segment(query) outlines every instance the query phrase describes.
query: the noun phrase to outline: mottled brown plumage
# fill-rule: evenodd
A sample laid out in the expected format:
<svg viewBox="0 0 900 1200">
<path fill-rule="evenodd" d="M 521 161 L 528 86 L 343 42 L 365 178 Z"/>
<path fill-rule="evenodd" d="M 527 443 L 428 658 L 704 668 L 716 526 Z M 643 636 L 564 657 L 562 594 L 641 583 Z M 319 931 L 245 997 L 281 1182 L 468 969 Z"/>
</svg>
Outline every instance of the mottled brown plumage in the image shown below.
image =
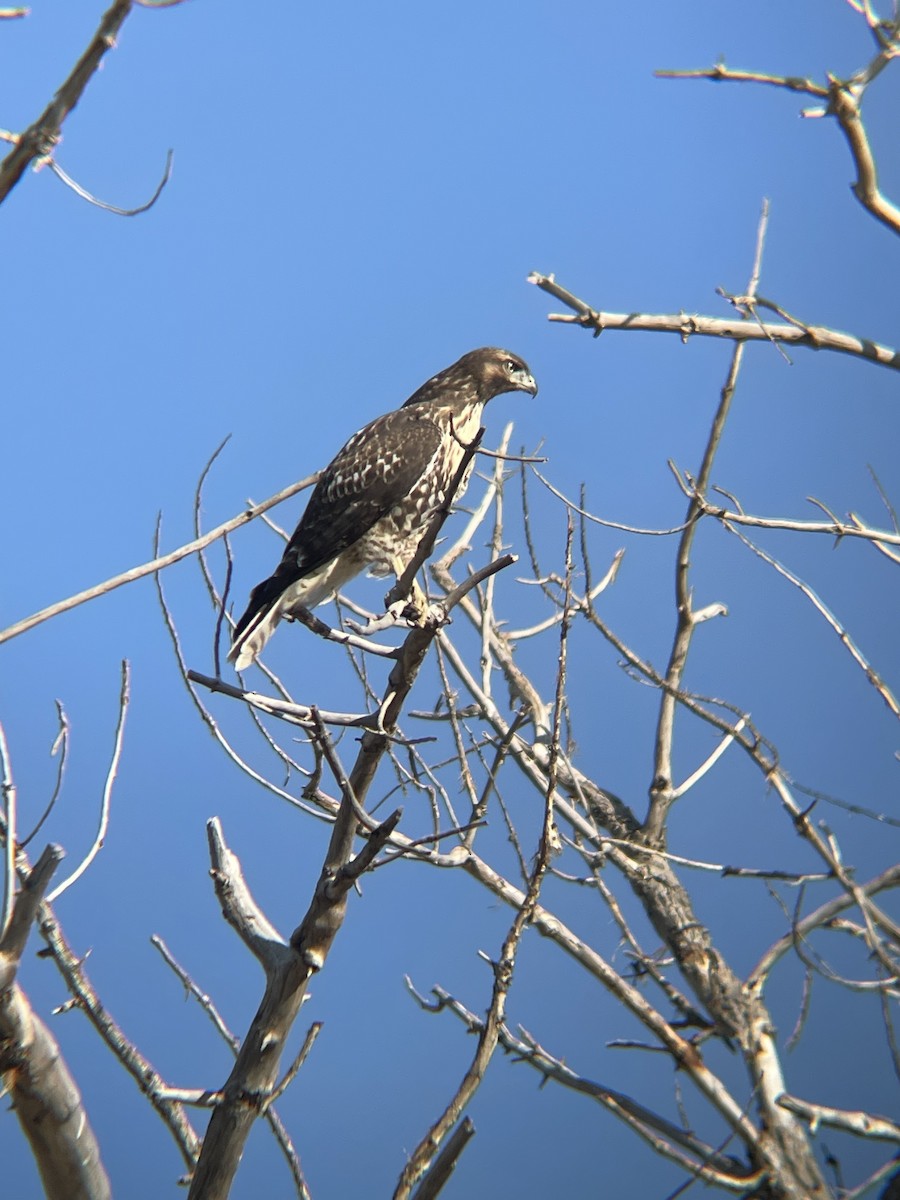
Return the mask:
<svg viewBox="0 0 900 1200">
<path fill-rule="evenodd" d="M 241 671 L 253 662 L 280 621 L 299 605 L 310 609 L 325 600 L 367 566 L 376 575 L 401 574 L 414 555 L 434 515 L 442 505 L 467 447 L 479 429 L 484 405 L 497 394 L 518 390 L 537 394 L 537 386 L 524 360 L 499 348 L 482 348 L 469 353 L 422 385 L 401 407 L 371 422 L 351 438 L 324 471 L 274 574 L 253 589 L 248 607 L 235 628 L 229 659 Z M 464 479 L 456 495 L 462 495 L 468 479 Z"/>
</svg>

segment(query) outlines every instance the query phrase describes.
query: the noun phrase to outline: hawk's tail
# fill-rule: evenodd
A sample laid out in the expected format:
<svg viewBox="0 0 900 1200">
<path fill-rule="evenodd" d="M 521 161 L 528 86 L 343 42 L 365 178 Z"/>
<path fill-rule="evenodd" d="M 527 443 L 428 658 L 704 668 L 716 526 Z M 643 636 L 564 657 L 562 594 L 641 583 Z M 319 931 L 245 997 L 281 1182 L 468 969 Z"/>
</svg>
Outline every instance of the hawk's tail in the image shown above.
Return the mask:
<svg viewBox="0 0 900 1200">
<path fill-rule="evenodd" d="M 227 657 L 234 665 L 237 671 L 243 671 L 253 663 L 268 641 L 281 619 L 282 614 L 280 602 L 284 585 L 273 576 L 253 589 L 247 609 L 235 627 L 232 640 L 232 645 Z"/>
</svg>

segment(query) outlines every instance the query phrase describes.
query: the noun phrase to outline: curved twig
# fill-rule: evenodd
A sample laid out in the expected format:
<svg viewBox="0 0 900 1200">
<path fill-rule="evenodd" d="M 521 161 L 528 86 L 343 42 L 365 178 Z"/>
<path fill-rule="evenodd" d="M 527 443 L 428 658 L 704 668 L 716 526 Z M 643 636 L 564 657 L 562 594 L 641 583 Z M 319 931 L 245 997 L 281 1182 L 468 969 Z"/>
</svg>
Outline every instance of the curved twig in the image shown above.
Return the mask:
<svg viewBox="0 0 900 1200">
<path fill-rule="evenodd" d="M 711 68 L 696 70 L 663 70 L 655 72 L 657 78 L 680 79 L 705 79 L 718 82 L 757 83 L 808 95 L 826 103 L 801 113 L 806 117 L 834 116 L 847 142 L 858 176 L 851 189 L 858 200 L 872 215 L 895 233 L 900 234 L 900 209 L 883 195 L 879 189 L 875 159 L 861 118 L 860 103 L 866 87 L 900 51 L 900 36 L 896 22 L 892 25 L 880 25 L 880 50 L 874 61 L 845 81 L 829 73 L 827 86 L 807 78 L 775 75 L 765 72 L 734 70 L 720 62 Z"/>
<path fill-rule="evenodd" d="M 104 787 L 97 833 L 89 850 L 76 869 L 51 892 L 47 899 L 48 904 L 54 902 L 85 873 L 103 847 L 108 828 L 113 785 L 117 775 L 123 742 L 125 723 L 130 700 L 130 663 L 123 659 L 118 722 L 115 734 L 113 752 Z"/>
<path fill-rule="evenodd" d="M 85 189 L 63 170 L 55 159 L 50 156 L 47 160 L 47 164 L 51 170 L 61 181 L 78 195 L 93 205 L 113 214 L 128 217 L 139 215 L 147 211 L 154 206 L 170 179 L 174 152 L 170 149 L 167 153 L 166 162 L 163 175 L 152 196 L 148 201 L 136 207 L 128 209 L 121 208 L 99 199 Z"/>
<path fill-rule="evenodd" d="M 117 44 L 117 34 L 132 8 L 133 0 L 116 0 L 103 17 L 89 45 L 53 98 L 36 121 L 17 137 L 14 147 L 0 164 L 0 204 L 20 180 L 31 163 L 47 157 L 60 139 L 62 125 L 81 97 L 87 85 L 106 53 Z"/>
</svg>

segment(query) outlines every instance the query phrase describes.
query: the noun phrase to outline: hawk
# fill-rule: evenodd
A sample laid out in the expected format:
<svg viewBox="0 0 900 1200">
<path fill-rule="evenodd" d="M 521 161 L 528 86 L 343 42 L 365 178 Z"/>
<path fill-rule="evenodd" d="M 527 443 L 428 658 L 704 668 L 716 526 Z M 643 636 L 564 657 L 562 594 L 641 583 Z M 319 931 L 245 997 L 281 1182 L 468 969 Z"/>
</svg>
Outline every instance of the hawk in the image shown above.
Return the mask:
<svg viewBox="0 0 900 1200">
<path fill-rule="evenodd" d="M 493 347 L 473 350 L 423 384 L 401 407 L 376 419 L 352 436 L 324 471 L 273 575 L 254 587 L 246 611 L 236 625 L 228 658 L 240 672 L 254 661 L 283 617 L 289 619 L 297 606 L 312 608 L 323 602 L 366 567 L 379 578 L 392 573 L 399 578 L 416 553 L 421 540 L 444 501 L 466 451 L 479 429 L 484 405 L 499 394 L 517 390 L 537 395 L 537 385 L 525 361 L 509 351 Z M 463 494 L 468 479 L 464 478 L 456 494 Z"/>
</svg>

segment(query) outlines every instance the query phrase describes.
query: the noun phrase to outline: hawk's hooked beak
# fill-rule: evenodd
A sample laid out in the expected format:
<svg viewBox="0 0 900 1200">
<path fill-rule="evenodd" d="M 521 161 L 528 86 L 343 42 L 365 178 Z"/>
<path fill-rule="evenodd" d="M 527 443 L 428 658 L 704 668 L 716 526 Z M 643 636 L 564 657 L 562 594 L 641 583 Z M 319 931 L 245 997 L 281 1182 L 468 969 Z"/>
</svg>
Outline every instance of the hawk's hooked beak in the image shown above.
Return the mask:
<svg viewBox="0 0 900 1200">
<path fill-rule="evenodd" d="M 518 390 L 527 391 L 534 397 L 538 394 L 538 386 L 533 376 L 528 372 L 524 370 L 517 370 L 512 376 Z"/>
</svg>

